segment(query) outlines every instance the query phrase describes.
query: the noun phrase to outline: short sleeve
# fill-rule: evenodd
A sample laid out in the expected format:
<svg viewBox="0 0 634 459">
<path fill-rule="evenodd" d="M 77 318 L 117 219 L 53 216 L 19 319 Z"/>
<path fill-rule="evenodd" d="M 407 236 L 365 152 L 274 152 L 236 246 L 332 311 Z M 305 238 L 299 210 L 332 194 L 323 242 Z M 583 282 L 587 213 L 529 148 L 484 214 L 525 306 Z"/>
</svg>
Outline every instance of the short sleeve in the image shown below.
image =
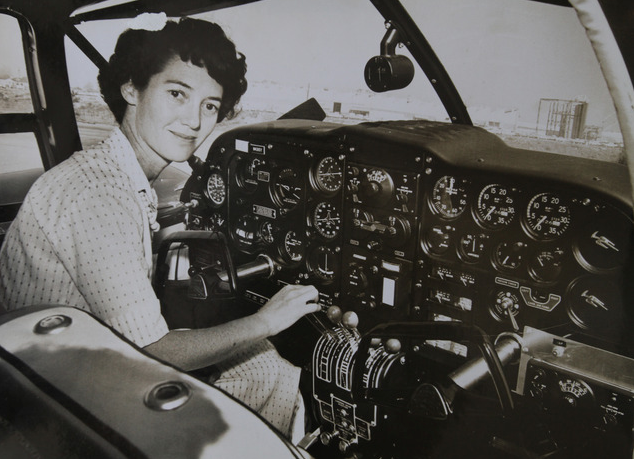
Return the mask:
<svg viewBox="0 0 634 459">
<path fill-rule="evenodd" d="M 130 191 L 99 182 L 81 191 L 71 204 L 52 232 L 53 244 L 62 263 L 67 265 L 77 289 L 81 293 L 93 314 L 137 345 L 143 347 L 156 341 L 167 333 L 168 329 L 160 310 L 160 303 L 153 290 L 149 276 L 150 268 L 145 254 L 144 237 L 144 227 L 147 223 L 138 203 Z"/>
</svg>

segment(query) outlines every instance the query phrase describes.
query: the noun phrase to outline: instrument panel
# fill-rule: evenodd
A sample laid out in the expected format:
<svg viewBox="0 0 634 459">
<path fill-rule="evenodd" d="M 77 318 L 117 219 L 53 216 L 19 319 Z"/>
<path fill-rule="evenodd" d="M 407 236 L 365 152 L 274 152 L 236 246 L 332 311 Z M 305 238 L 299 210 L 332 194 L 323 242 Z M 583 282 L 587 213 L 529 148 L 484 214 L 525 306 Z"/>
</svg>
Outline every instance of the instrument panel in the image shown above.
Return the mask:
<svg viewBox="0 0 634 459">
<path fill-rule="evenodd" d="M 418 281 L 424 292 L 417 298 L 439 314 L 462 320 L 471 314 L 473 323 L 485 326 L 488 332 L 517 331 L 526 326 L 560 329 L 562 334 L 581 332 L 608 339 L 613 327 L 624 319 L 624 294 L 621 275 L 628 261 L 631 241 L 631 222 L 626 215 L 588 191 L 574 192 L 552 184 L 499 178 L 495 181 L 476 179 L 462 175 L 446 175 L 443 170 L 429 185 L 428 200 L 422 227 L 421 248 L 427 259 L 427 268 L 420 271 Z"/>
<path fill-rule="evenodd" d="M 215 142 L 203 167 L 187 185 L 182 198 L 199 202 L 189 217 L 189 228 L 224 232 L 236 264 L 246 263 L 263 253 L 275 261 L 275 274 L 246 291 L 244 297 L 260 303 L 284 283 L 314 283 L 319 289 L 324 307 L 335 305 L 359 315 L 361 331 L 386 320 L 457 320 L 477 325 L 493 337 L 502 332 L 516 332 L 528 326 L 620 348 L 624 334 L 614 330 L 628 318 L 625 276 L 629 269 L 632 226 L 628 176 L 623 166 L 510 148 L 490 133 L 477 128 L 422 121 L 350 126 L 294 121 L 281 121 L 232 131 Z"/>
</svg>

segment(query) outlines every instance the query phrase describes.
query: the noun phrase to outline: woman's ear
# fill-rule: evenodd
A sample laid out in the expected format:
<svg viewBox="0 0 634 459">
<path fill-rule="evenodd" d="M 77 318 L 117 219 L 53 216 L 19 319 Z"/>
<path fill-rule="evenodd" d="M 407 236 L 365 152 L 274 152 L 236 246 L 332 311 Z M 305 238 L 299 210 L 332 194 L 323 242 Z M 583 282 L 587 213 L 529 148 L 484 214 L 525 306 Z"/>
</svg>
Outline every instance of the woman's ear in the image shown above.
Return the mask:
<svg viewBox="0 0 634 459">
<path fill-rule="evenodd" d="M 132 82 L 130 81 L 122 84 L 120 89 L 122 96 L 126 102 L 130 105 L 136 105 L 138 100 L 138 91 Z"/>
</svg>

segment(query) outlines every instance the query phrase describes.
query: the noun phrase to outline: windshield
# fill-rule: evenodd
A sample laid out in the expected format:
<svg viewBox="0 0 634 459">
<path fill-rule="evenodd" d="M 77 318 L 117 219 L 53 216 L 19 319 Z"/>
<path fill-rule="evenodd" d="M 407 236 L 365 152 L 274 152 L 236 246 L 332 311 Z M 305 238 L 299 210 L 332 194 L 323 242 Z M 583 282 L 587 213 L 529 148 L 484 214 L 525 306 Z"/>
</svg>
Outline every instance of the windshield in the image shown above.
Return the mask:
<svg viewBox="0 0 634 459">
<path fill-rule="evenodd" d="M 436 51 L 462 96 L 474 123 L 496 133 L 515 146 L 619 162 L 623 160 L 622 140 L 613 103 L 590 44 L 573 8 L 550 5 L 535 1 L 511 0 L 458 1 L 454 0 L 403 0 L 404 4 Z M 446 24 L 453 24 L 450 33 Z"/>
<path fill-rule="evenodd" d="M 623 161 L 622 141 L 611 99 L 590 45 L 573 9 L 524 0 L 404 0 L 404 4 L 440 58 L 464 101 L 473 123 L 497 134 L 512 146 L 619 162 Z M 221 123 L 196 155 L 204 158 L 212 139 L 229 128 L 248 123 L 273 120 L 309 98 L 315 98 L 327 114 L 326 121 L 341 123 L 403 119 L 426 119 L 449 122 L 448 115 L 426 77 L 417 65 L 413 82 L 402 90 L 374 94 L 365 84 L 363 71 L 367 60 L 380 53 L 380 43 L 386 31 L 384 20 L 368 0 L 266 0 L 197 16 L 220 23 L 247 59 L 249 88 L 241 102 L 242 111 L 237 118 Z M 112 119 L 106 115 L 97 115 L 96 68 L 68 41 L 71 83 L 76 89 L 78 117 L 82 125 L 84 143 L 92 143 L 102 135 L 95 134 L 94 125 L 113 125 Z M 130 23 L 125 20 L 83 23 L 78 27 L 105 57 L 111 55 L 117 35 Z M 399 46 L 395 52 L 411 57 L 405 47 Z"/>
</svg>

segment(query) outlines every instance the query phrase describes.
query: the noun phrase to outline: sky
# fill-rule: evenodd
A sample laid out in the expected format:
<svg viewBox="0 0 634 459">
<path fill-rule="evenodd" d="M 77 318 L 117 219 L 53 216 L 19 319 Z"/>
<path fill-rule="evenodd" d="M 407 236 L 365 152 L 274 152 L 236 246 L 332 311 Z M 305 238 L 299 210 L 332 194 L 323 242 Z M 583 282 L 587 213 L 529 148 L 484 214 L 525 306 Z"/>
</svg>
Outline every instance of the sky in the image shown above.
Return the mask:
<svg viewBox="0 0 634 459">
<path fill-rule="evenodd" d="M 533 117 L 540 98 L 580 99 L 590 101 L 589 123 L 609 123 L 613 112 L 606 88 L 582 29 L 571 9 L 518 0 L 405 0 L 406 4 L 445 65 L 468 107 L 491 106 L 530 112 Z M 370 57 L 379 53 L 379 43 L 385 31 L 382 19 L 367 0 L 268 0 L 241 7 L 204 14 L 203 18 L 220 23 L 247 58 L 249 80 L 271 80 L 283 85 L 320 87 L 335 90 L 364 87 L 363 68 Z M 111 55 L 117 35 L 130 23 L 122 20 L 87 24 L 79 27 L 105 57 Z M 69 41 L 68 57 L 72 86 L 95 86 L 96 70 Z M 0 76 L 20 73 L 21 48 L 15 46 L 12 53 L 3 56 L 0 65 Z M 419 76 L 403 94 L 427 101 L 436 98 L 426 80 Z M 12 31 L 0 14 L 0 37 L 5 43 Z M 407 51 L 399 47 L 398 53 L 407 55 Z M 285 27 L 275 26 L 281 20 Z"/>
</svg>

